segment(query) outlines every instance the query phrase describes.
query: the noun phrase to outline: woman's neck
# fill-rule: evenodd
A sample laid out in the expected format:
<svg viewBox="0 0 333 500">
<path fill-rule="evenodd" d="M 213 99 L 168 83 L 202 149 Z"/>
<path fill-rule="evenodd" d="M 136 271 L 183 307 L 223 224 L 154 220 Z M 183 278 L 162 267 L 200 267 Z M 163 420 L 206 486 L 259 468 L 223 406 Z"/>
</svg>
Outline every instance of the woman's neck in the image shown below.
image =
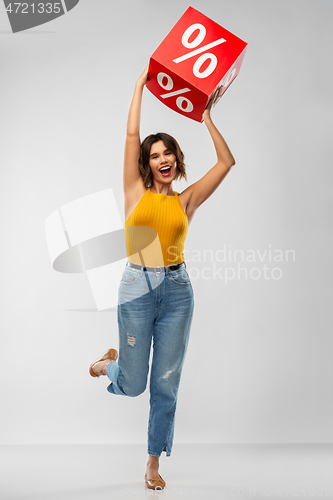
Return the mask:
<svg viewBox="0 0 333 500">
<path fill-rule="evenodd" d="M 150 191 L 153 193 L 158 194 L 163 194 L 168 196 L 172 196 L 175 194 L 172 188 L 172 187 L 171 183 L 170 185 L 154 185 L 150 187 Z"/>
</svg>

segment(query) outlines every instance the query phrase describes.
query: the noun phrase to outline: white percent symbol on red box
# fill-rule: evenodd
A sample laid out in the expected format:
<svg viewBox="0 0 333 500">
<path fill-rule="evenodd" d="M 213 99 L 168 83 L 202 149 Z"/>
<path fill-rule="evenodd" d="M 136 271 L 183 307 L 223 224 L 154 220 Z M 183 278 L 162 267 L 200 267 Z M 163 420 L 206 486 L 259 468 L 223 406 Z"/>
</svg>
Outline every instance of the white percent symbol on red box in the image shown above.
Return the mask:
<svg viewBox="0 0 333 500">
<path fill-rule="evenodd" d="M 176 58 L 172 61 L 177 64 L 204 52 L 206 52 L 198 57 L 193 67 L 193 74 L 198 78 L 206 78 L 214 72 L 218 62 L 217 58 L 214 54 L 207 52 L 210 49 L 225 42 L 225 38 L 221 38 L 197 49 L 193 50 L 182 56 Z M 206 29 L 202 24 L 196 23 L 188 27 L 183 34 L 182 41 L 183 46 L 190 49 L 197 47 L 202 43 L 206 35 Z M 210 59 L 210 63 L 204 71 L 200 72 L 201 67 Z M 193 34 L 197 29 L 199 32 L 193 41 L 189 42 L 189 40 Z"/>
<path fill-rule="evenodd" d="M 178 96 L 176 100 L 176 104 L 179 109 L 183 111 L 188 113 L 192 112 L 194 108 L 192 103 L 189 99 L 185 98 L 182 94 L 192 91 L 188 88 L 184 88 L 179 90 L 178 90 L 164 94 L 160 96 L 164 99 L 171 97 Z M 160 72 L 157 76 L 157 80 L 159 85 L 165 90 L 169 91 L 173 89 L 173 81 L 171 77 L 164 72 Z M 182 107 L 184 103 L 186 103 L 186 107 Z M 167 83 L 163 83 L 166 78 Z"/>
</svg>

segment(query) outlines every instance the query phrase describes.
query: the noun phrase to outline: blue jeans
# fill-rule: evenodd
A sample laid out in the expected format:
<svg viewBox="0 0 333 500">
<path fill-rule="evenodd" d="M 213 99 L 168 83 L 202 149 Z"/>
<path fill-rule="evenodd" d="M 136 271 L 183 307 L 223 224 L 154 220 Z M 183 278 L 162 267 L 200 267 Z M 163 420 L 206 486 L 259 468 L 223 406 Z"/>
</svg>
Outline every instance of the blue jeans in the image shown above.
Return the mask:
<svg viewBox="0 0 333 500">
<path fill-rule="evenodd" d="M 119 360 L 108 363 L 106 373 L 112 383 L 107 387 L 108 392 L 119 395 L 137 396 L 145 391 L 147 383 L 151 343 L 153 338 L 153 356 L 150 377 L 150 409 L 148 429 L 148 455 L 160 456 L 163 450 L 170 457 L 173 440 L 175 414 L 180 378 L 188 343 L 194 308 L 194 294 L 184 261 L 181 267 L 172 271 L 166 267 L 166 271 L 156 272 L 133 268 L 126 265 L 119 287 L 118 296 Z"/>
</svg>

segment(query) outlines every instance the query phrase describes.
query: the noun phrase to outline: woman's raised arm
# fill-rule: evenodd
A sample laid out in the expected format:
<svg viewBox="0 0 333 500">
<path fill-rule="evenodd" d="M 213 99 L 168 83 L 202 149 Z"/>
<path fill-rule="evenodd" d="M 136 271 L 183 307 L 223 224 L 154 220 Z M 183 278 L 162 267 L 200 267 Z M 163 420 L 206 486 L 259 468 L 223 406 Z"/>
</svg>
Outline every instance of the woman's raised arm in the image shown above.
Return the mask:
<svg viewBox="0 0 333 500">
<path fill-rule="evenodd" d="M 148 65 L 138 80 L 137 80 L 134 93 L 129 111 L 127 125 L 127 132 L 125 146 L 124 158 L 123 183 L 124 193 L 129 193 L 137 186 L 137 182 L 141 177 L 138 165 L 138 162 L 140 154 L 140 123 L 141 105 L 143 89 L 147 81 L 148 73 Z"/>
<path fill-rule="evenodd" d="M 189 200 L 187 211 L 188 214 L 193 214 L 200 205 L 209 198 L 221 183 L 233 165 L 235 165 L 235 160 L 227 144 L 219 131 L 212 121 L 210 113 L 211 104 L 204 112 L 203 116 L 205 124 L 212 139 L 215 149 L 217 157 L 217 163 L 199 180 L 187 188 L 188 192 Z"/>
</svg>

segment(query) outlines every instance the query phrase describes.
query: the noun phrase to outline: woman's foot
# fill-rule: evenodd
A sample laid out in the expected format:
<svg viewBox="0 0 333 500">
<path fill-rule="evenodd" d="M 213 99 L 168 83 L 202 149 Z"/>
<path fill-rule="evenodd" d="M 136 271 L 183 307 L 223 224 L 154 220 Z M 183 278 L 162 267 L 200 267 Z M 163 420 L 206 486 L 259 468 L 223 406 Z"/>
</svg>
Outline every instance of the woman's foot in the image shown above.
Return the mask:
<svg viewBox="0 0 333 500">
<path fill-rule="evenodd" d="M 111 361 L 116 361 L 118 357 L 118 353 L 117 350 L 113 349 L 109 349 L 105 355 L 90 365 L 89 372 L 92 377 L 98 377 L 102 375 L 106 375 L 106 369 L 108 365 Z"/>
<path fill-rule="evenodd" d="M 159 457 L 151 456 L 149 455 L 148 461 L 147 464 L 145 477 L 145 481 L 149 489 L 163 489 L 165 486 L 165 482 L 160 475 L 158 471 L 159 467 Z"/>
<path fill-rule="evenodd" d="M 92 370 L 96 377 L 98 377 L 102 375 L 106 376 L 106 369 L 108 365 L 111 361 L 109 360 L 105 360 L 103 361 L 99 361 L 93 364 L 92 366 Z"/>
</svg>

